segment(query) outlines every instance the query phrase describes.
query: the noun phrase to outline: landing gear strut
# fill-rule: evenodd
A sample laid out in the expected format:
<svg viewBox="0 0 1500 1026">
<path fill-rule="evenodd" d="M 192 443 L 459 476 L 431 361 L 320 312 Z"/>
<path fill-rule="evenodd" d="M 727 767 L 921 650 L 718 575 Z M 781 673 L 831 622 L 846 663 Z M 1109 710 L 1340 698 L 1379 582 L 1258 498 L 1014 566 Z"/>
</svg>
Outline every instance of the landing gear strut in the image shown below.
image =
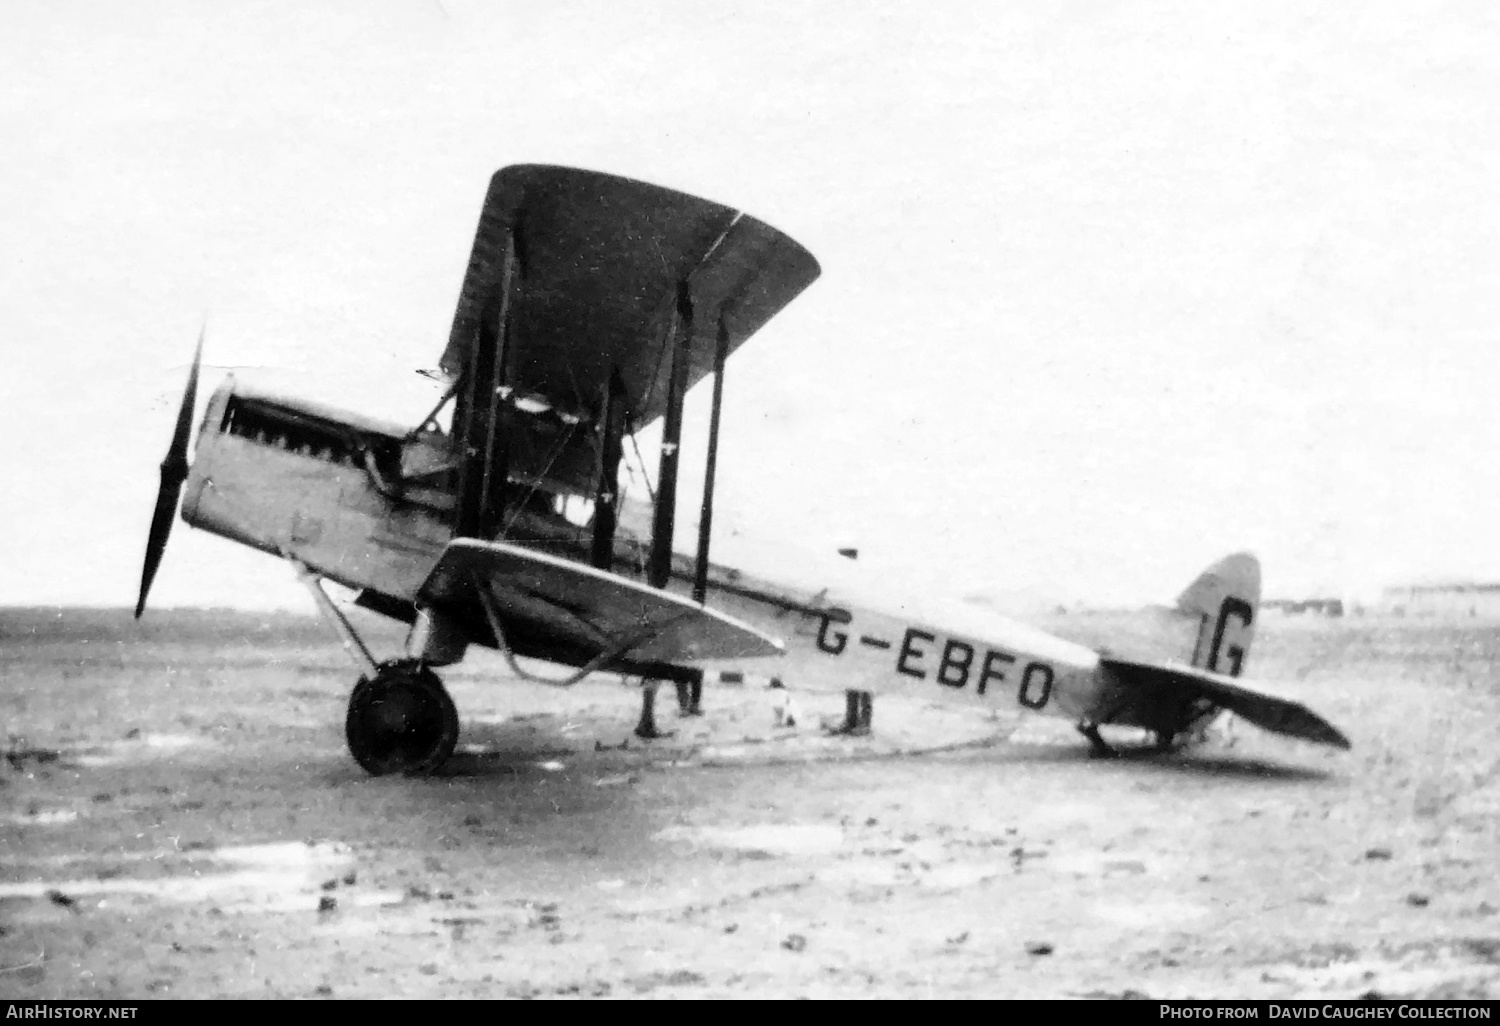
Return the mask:
<svg viewBox="0 0 1500 1026">
<path fill-rule="evenodd" d="M 286 556 L 363 672 L 351 695 L 346 718 L 346 736 L 352 757 L 372 776 L 392 773 L 425 774 L 437 770 L 454 751 L 459 731 L 459 721 L 455 705 L 440 680 L 421 659 L 409 658 L 377 663 L 348 620 L 326 594 L 316 573 L 291 555 Z"/>
<path fill-rule="evenodd" d="M 454 751 L 459 731 L 459 721 L 455 705 L 437 675 L 415 660 L 394 660 L 381 664 L 374 675 L 361 677 L 351 695 L 346 721 L 346 736 L 351 754 L 359 765 L 373 776 L 393 773 L 424 774 L 437 770 Z"/>
</svg>

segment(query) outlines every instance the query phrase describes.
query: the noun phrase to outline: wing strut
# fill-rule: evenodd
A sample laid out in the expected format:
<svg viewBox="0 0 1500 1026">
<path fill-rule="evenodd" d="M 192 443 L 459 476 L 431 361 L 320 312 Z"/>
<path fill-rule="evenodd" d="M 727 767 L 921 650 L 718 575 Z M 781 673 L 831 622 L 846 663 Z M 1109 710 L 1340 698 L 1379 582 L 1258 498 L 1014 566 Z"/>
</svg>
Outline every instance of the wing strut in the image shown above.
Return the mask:
<svg viewBox="0 0 1500 1026">
<path fill-rule="evenodd" d="M 714 357 L 712 403 L 702 502 L 700 513 L 697 558 L 692 596 L 695 602 L 704 603 L 706 595 L 718 442 L 723 392 L 723 376 L 728 353 L 729 335 L 722 309 L 718 321 L 717 343 Z"/>
<path fill-rule="evenodd" d="M 613 545 L 617 522 L 617 499 L 619 468 L 623 455 L 622 442 L 626 419 L 626 391 L 617 366 L 612 371 L 605 393 L 603 414 L 600 423 L 603 435 L 600 453 L 600 470 L 595 496 L 591 565 L 599 569 L 610 570 L 613 562 Z"/>
<path fill-rule="evenodd" d="M 455 535 L 463 537 L 494 538 L 503 514 L 508 466 L 506 435 L 502 421 L 507 408 L 509 346 L 509 313 L 516 268 L 516 253 L 513 233 L 507 233 L 503 258 L 499 298 L 493 316 L 481 319 L 462 391 L 461 457 L 459 498 Z"/>
<path fill-rule="evenodd" d="M 669 339 L 672 347 L 657 493 L 653 520 L 652 543 L 647 572 L 647 581 L 653 587 L 664 588 L 670 578 L 673 536 L 675 523 L 675 505 L 683 404 L 689 372 L 688 366 L 693 338 L 693 309 L 687 281 L 678 282 L 674 315 L 669 321 Z"/>
</svg>

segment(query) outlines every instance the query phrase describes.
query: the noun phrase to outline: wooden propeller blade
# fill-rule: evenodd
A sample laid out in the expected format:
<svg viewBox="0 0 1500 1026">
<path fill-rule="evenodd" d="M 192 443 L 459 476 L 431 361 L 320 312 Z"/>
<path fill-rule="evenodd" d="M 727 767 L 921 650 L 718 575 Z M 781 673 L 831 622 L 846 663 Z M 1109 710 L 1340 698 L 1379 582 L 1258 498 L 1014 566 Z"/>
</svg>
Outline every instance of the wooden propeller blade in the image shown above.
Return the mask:
<svg viewBox="0 0 1500 1026">
<path fill-rule="evenodd" d="M 189 470 L 188 452 L 204 333 L 201 331 L 170 447 L 160 466 L 160 484 L 149 532 L 139 596 L 135 611 L 137 620 L 142 615 L 150 588 L 160 563 L 175 515 L 180 492 Z"/>
</svg>

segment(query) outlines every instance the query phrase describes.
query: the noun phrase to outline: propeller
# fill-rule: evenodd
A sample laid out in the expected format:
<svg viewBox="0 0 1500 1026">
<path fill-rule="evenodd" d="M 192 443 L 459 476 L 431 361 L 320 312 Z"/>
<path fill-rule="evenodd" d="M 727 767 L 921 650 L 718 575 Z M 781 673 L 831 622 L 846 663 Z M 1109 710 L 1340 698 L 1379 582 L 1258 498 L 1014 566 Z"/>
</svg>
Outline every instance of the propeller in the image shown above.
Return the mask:
<svg viewBox="0 0 1500 1026">
<path fill-rule="evenodd" d="M 150 588 L 160 563 L 176 512 L 181 490 L 189 471 L 188 450 L 204 333 L 201 329 L 200 335 L 169 450 L 160 466 L 160 484 L 149 532 L 139 598 L 134 615 L 138 620 L 143 613 Z"/>
</svg>

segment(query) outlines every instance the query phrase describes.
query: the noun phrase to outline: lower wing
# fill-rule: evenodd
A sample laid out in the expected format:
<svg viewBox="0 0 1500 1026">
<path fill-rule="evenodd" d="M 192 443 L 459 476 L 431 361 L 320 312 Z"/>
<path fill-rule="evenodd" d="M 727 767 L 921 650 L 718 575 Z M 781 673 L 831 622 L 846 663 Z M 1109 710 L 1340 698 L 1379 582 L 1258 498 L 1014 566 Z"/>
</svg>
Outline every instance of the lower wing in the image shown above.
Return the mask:
<svg viewBox="0 0 1500 1026">
<path fill-rule="evenodd" d="M 448 545 L 421 589 L 428 599 L 451 606 L 466 606 L 482 602 L 475 589 L 486 588 L 504 632 L 522 643 L 515 646 L 520 654 L 564 653 L 558 661 L 574 663 L 601 656 L 625 663 L 671 663 L 781 655 L 782 644 L 744 623 L 679 596 L 579 563 L 507 543 L 460 538 Z"/>
<path fill-rule="evenodd" d="M 1167 666 L 1143 662 L 1105 658 L 1100 661 L 1126 689 L 1156 693 L 1165 690 L 1204 700 L 1233 712 L 1244 719 L 1267 730 L 1343 749 L 1351 748 L 1349 740 L 1336 728 L 1320 716 L 1298 702 L 1262 691 L 1234 678 L 1188 666 Z"/>
</svg>

